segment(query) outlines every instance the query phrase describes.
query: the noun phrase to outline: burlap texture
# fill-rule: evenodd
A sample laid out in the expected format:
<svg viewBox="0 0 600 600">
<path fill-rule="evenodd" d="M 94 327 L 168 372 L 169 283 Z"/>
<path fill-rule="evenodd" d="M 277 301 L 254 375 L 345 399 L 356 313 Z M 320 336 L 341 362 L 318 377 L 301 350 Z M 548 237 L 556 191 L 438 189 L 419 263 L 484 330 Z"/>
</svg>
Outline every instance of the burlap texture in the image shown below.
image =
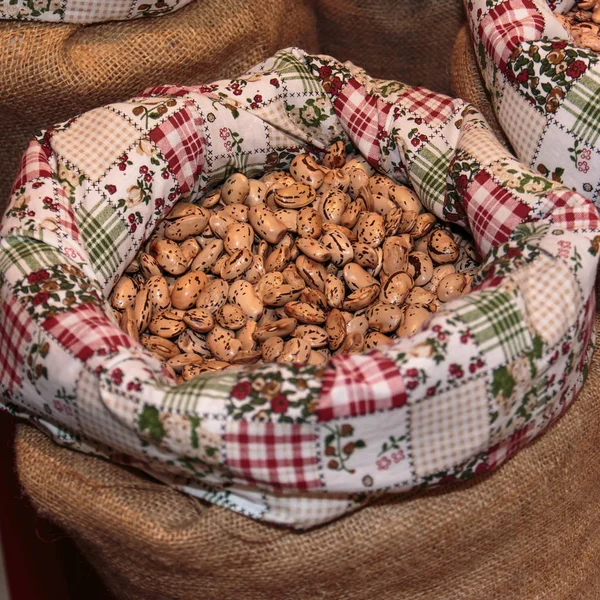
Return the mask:
<svg viewBox="0 0 600 600">
<path fill-rule="evenodd" d="M 468 26 L 464 25 L 458 32 L 452 53 L 451 76 L 452 93 L 457 97 L 462 98 L 475 105 L 485 117 L 492 130 L 505 147 L 512 151 L 511 147 L 495 115 L 479 71 L 478 65 L 471 40 Z"/>
<path fill-rule="evenodd" d="M 464 12 L 461 0 L 317 0 L 318 29 L 321 52 L 332 55 L 339 60 L 349 60 L 362 67 L 373 77 L 396 80 L 413 85 L 420 85 L 441 93 L 450 94 L 450 61 L 453 44 L 459 29 L 464 22 Z"/>
<path fill-rule="evenodd" d="M 296 45 L 313 52 L 318 50 L 315 17 L 311 0 L 213 0 L 209 2 L 198 0 L 179 11 L 157 18 L 83 26 L 14 22 L 0 22 L 0 129 L 3 133 L 0 137 L 0 215 L 4 209 L 20 160 L 28 141 L 36 131 L 98 106 L 128 98 L 150 86 L 167 83 L 189 85 L 237 75 L 282 48 Z"/>
<path fill-rule="evenodd" d="M 577 401 L 548 432 L 522 450 L 500 470 L 463 485 L 385 498 L 354 514 L 320 528 L 301 534 L 245 518 L 231 511 L 203 504 L 149 479 L 108 462 L 63 449 L 30 426 L 20 425 L 16 436 L 17 466 L 22 484 L 38 510 L 70 532 L 119 598 L 153 600 L 168 599 L 238 600 L 331 598 L 336 600 L 365 599 L 498 599 L 596 600 L 600 595 L 600 513 L 597 500 L 600 496 L 600 352 L 592 360 L 589 377 Z"/>
</svg>

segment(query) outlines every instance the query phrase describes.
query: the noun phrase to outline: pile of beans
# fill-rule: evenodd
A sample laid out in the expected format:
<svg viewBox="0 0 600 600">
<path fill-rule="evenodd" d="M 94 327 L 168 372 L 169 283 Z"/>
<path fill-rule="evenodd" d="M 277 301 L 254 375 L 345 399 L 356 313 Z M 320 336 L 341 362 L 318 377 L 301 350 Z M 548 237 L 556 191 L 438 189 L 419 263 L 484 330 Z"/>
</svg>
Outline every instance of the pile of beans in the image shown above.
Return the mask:
<svg viewBox="0 0 600 600">
<path fill-rule="evenodd" d="M 329 147 L 320 165 L 308 153 L 295 156 L 288 171 L 271 172 L 256 180 L 235 172 L 221 186 L 204 197 L 198 204 L 178 202 L 115 286 L 110 299 L 121 328 L 155 354 L 179 381 L 187 381 L 200 373 L 260 362 L 323 364 L 334 353 L 359 353 L 417 332 L 441 304 L 470 290 L 470 276 L 455 270 L 460 251 L 453 234 L 425 210 L 412 190 L 374 171 L 362 157 L 348 157 L 341 141 Z"/>
<path fill-rule="evenodd" d="M 600 52 L 600 0 L 582 0 L 565 15 L 556 15 L 563 25 L 571 34 L 578 45 L 590 49 L 595 52 Z"/>
</svg>

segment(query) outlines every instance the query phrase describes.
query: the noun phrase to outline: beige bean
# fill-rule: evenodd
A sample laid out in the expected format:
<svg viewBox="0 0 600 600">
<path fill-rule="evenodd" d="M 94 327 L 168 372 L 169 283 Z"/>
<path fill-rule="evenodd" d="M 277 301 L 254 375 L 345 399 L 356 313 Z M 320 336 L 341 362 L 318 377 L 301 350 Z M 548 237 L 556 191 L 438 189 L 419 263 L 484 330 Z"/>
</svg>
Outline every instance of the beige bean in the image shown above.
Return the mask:
<svg viewBox="0 0 600 600">
<path fill-rule="evenodd" d="M 413 279 L 416 286 L 423 286 L 431 280 L 434 268 L 431 259 L 428 254 L 416 251 L 417 252 L 411 252 L 408 256 L 408 267 L 407 272 Z"/>
<path fill-rule="evenodd" d="M 445 276 L 440 282 L 437 288 L 437 296 L 441 302 L 447 302 L 454 298 L 464 295 L 467 284 L 467 279 L 463 273 L 454 273 Z"/>
<path fill-rule="evenodd" d="M 377 173 L 369 178 L 369 189 L 373 195 L 380 194 L 388 197 L 390 188 L 395 185 L 394 181 L 388 177 L 384 175 Z"/>
<path fill-rule="evenodd" d="M 148 328 L 153 312 L 152 300 L 149 294 L 148 286 L 144 286 L 137 294 L 134 307 L 134 312 L 136 327 L 138 332 L 142 333 Z"/>
<path fill-rule="evenodd" d="M 341 233 L 351 242 L 357 241 L 357 234 L 352 230 L 346 227 L 330 222 L 324 222 L 323 225 L 323 230 L 322 228 L 324 234 L 330 233 L 335 231 Z"/>
<path fill-rule="evenodd" d="M 302 290 L 295 289 L 291 284 L 284 283 L 277 287 L 267 290 L 264 294 L 262 298 L 264 305 L 270 307 L 283 307 L 288 303 L 296 300 L 300 297 Z"/>
<path fill-rule="evenodd" d="M 322 264 L 312 260 L 304 255 L 300 255 L 296 260 L 295 265 L 299 274 L 310 287 L 324 291 L 325 287 L 325 281 L 327 276 L 327 272 L 325 268 Z"/>
<path fill-rule="evenodd" d="M 323 166 L 330 169 L 338 169 L 344 166 L 346 159 L 346 152 L 344 143 L 341 141 L 337 141 L 328 147 L 322 162 Z"/>
<path fill-rule="evenodd" d="M 219 214 L 225 217 L 229 217 L 233 219 L 239 223 L 246 223 L 248 220 L 248 207 L 243 204 L 232 204 L 226 206 L 219 211 Z"/>
<path fill-rule="evenodd" d="M 422 287 L 416 286 L 410 291 L 405 301 L 406 304 L 421 304 L 429 307 L 436 299 L 436 295 Z"/>
<path fill-rule="evenodd" d="M 307 362 L 310 356 L 311 348 L 307 341 L 297 338 L 293 338 L 285 342 L 282 352 L 277 359 L 277 362 L 287 364 L 298 363 L 302 364 Z"/>
<path fill-rule="evenodd" d="M 245 325 L 247 318 L 239 306 L 232 304 L 226 304 L 217 311 L 215 316 L 218 324 L 222 327 L 229 330 L 236 331 L 240 329 Z"/>
<path fill-rule="evenodd" d="M 244 274 L 244 279 L 248 281 L 253 284 L 257 283 L 261 277 L 265 275 L 265 271 L 264 262 L 262 256 L 254 255 L 252 260 L 252 264 Z"/>
<path fill-rule="evenodd" d="M 355 332 L 346 336 L 342 345 L 336 353 L 337 354 L 357 354 L 362 352 L 364 348 L 365 342 L 364 336 L 361 333 Z"/>
<path fill-rule="evenodd" d="M 317 325 L 310 325 L 304 324 L 296 327 L 295 331 L 293 333 L 294 337 L 302 339 L 308 343 L 311 349 L 320 348 L 327 346 L 328 340 L 327 332 L 321 327 Z"/>
<path fill-rule="evenodd" d="M 179 201 L 174 205 L 165 218 L 166 221 L 174 221 L 182 217 L 196 215 L 204 213 L 200 207 L 190 202 Z"/>
<path fill-rule="evenodd" d="M 396 334 L 400 337 L 408 337 L 413 335 L 418 332 L 429 319 L 431 315 L 427 308 L 421 305 L 409 305 L 406 308 L 403 320 L 401 324 L 396 331 Z"/>
<path fill-rule="evenodd" d="M 353 312 L 367 307 L 376 299 L 380 292 L 380 285 L 372 285 L 358 289 L 347 296 L 343 306 L 344 310 Z"/>
<path fill-rule="evenodd" d="M 350 201 L 341 217 L 340 222 L 341 225 L 351 229 L 355 226 L 361 213 L 366 211 L 366 207 L 363 201 L 358 199 Z"/>
<path fill-rule="evenodd" d="M 116 284 L 113 290 L 111 304 L 113 308 L 120 310 L 133 307 L 135 303 L 138 289 L 132 278 L 128 276 L 122 276 Z"/>
<path fill-rule="evenodd" d="M 325 364 L 327 362 L 328 358 L 323 351 L 311 350 L 307 364 L 314 366 L 317 366 Z"/>
<path fill-rule="evenodd" d="M 240 349 L 231 361 L 231 365 L 244 365 L 253 364 L 259 361 L 261 357 L 261 352 L 257 350 L 246 350 Z"/>
<path fill-rule="evenodd" d="M 326 297 L 328 306 L 332 308 L 341 308 L 345 299 L 345 287 L 343 282 L 336 276 L 331 273 L 327 275 L 325 283 L 325 288 L 324 292 Z"/>
<path fill-rule="evenodd" d="M 128 305 L 124 310 L 121 316 L 120 323 L 120 327 L 128 336 L 132 338 L 136 341 L 139 341 L 139 332 L 137 326 L 134 309 Z"/>
<path fill-rule="evenodd" d="M 275 216 L 273 212 L 264 205 L 258 204 L 249 208 L 248 215 L 248 219 L 255 232 L 262 238 L 271 244 L 277 243 L 285 236 L 287 229 L 285 225 Z"/>
<path fill-rule="evenodd" d="M 155 259 L 160 268 L 172 275 L 182 275 L 187 269 L 187 262 L 179 246 L 175 241 L 163 238 L 157 238 L 151 243 L 150 252 Z"/>
<path fill-rule="evenodd" d="M 284 318 L 257 327 L 253 335 L 254 339 L 261 344 L 272 337 L 278 337 L 283 338 L 291 334 L 297 328 L 297 320 L 294 318 Z"/>
<path fill-rule="evenodd" d="M 267 293 L 271 291 L 277 291 L 284 282 L 283 274 L 279 272 L 270 272 L 272 273 L 265 274 L 258 282 L 255 287 L 255 292 L 258 298 L 262 300 Z"/>
<path fill-rule="evenodd" d="M 295 291 L 299 291 L 303 290 L 306 286 L 304 279 L 300 275 L 295 265 L 296 264 L 290 264 L 282 271 L 282 275 L 284 279 L 285 283 L 290 284 Z"/>
<path fill-rule="evenodd" d="M 209 209 L 214 207 L 220 202 L 221 198 L 221 189 L 215 189 L 210 192 L 204 196 L 201 202 L 202 207 Z"/>
<path fill-rule="evenodd" d="M 225 264 L 230 258 L 225 252 L 217 260 L 211 268 L 210 273 L 215 276 L 219 277 L 221 276 L 221 272 Z"/>
<path fill-rule="evenodd" d="M 405 239 L 409 236 L 393 236 L 386 239 L 383 244 L 383 270 L 388 276 L 399 271 L 405 272 L 408 268 L 409 254 L 411 245 L 409 240 Z"/>
<path fill-rule="evenodd" d="M 296 181 L 310 185 L 313 189 L 317 189 L 322 185 L 324 178 L 324 174 L 323 170 L 309 154 L 298 154 L 292 161 L 290 165 L 290 173 Z"/>
<path fill-rule="evenodd" d="M 282 208 L 295 209 L 302 208 L 312 203 L 316 197 L 315 190 L 310 185 L 296 182 L 286 187 L 276 190 L 274 194 L 274 200 L 276 204 Z"/>
<path fill-rule="evenodd" d="M 307 302 L 295 301 L 287 303 L 284 308 L 285 312 L 289 317 L 293 318 L 302 323 L 313 324 L 320 324 L 325 322 L 327 315 L 323 310 Z"/>
<path fill-rule="evenodd" d="M 424 212 L 418 215 L 416 219 L 415 224 L 410 232 L 411 237 L 416 239 L 424 236 L 430 232 L 436 222 L 436 218 L 433 214 Z"/>
<path fill-rule="evenodd" d="M 152 307 L 153 314 L 169 309 L 171 306 L 170 293 L 168 284 L 166 280 L 163 276 L 160 275 L 154 276 L 148 279 L 146 286 L 148 290 L 148 294 Z"/>
<path fill-rule="evenodd" d="M 449 233 L 442 229 L 436 229 L 431 235 L 428 242 L 428 250 L 432 260 L 439 264 L 445 264 L 454 262 L 458 259 L 459 251 L 457 244 Z"/>
<path fill-rule="evenodd" d="M 393 344 L 395 341 L 382 333 L 376 331 L 372 331 L 365 336 L 365 349 L 370 350 L 379 346 L 384 346 Z"/>
<path fill-rule="evenodd" d="M 224 248 L 224 244 L 223 240 L 216 238 L 206 244 L 193 261 L 190 268 L 195 271 L 203 271 L 205 272 L 210 270 L 221 256 Z"/>
<path fill-rule="evenodd" d="M 262 357 L 265 362 L 273 362 L 280 356 L 283 351 L 284 345 L 284 340 L 279 336 L 274 336 L 265 340 L 261 347 Z"/>
<path fill-rule="evenodd" d="M 217 310 L 226 303 L 230 289 L 230 288 L 227 282 L 221 279 L 214 279 L 209 282 L 200 294 L 196 303 L 196 307 L 205 309 L 212 314 L 216 313 Z"/>
<path fill-rule="evenodd" d="M 266 197 L 267 187 L 265 183 L 259 180 L 251 179 L 249 182 L 249 190 L 245 202 L 246 206 L 250 207 L 259 204 L 265 203 Z"/>
<path fill-rule="evenodd" d="M 249 282 L 242 280 L 236 280 L 230 285 L 228 298 L 230 303 L 238 305 L 247 317 L 251 319 L 258 320 L 262 315 L 264 308 L 263 302 L 256 294 L 253 286 Z"/>
<path fill-rule="evenodd" d="M 207 209 L 198 207 L 199 214 L 194 214 L 183 216 L 175 220 L 169 222 L 165 229 L 164 234 L 165 238 L 176 241 L 182 241 L 189 237 L 201 234 L 209 222 L 210 214 Z"/>
<path fill-rule="evenodd" d="M 140 263 L 140 270 L 142 274 L 145 279 L 149 279 L 154 276 L 160 276 L 161 274 L 160 268 L 158 264 L 154 258 L 149 254 L 144 252 L 140 254 L 139 265 Z"/>
<path fill-rule="evenodd" d="M 236 251 L 228 257 L 226 258 L 220 271 L 220 277 L 226 281 L 229 281 L 239 277 L 252 265 L 253 260 L 253 256 L 250 250 L 244 248 Z"/>
<path fill-rule="evenodd" d="M 245 201 L 249 191 L 249 181 L 247 177 L 240 173 L 233 173 L 224 183 L 221 190 L 221 200 L 226 204 L 242 203 Z"/>
<path fill-rule="evenodd" d="M 390 276 L 381 288 L 380 301 L 396 305 L 401 305 L 405 300 L 414 284 L 412 279 L 407 273 L 397 272 Z"/>
<path fill-rule="evenodd" d="M 285 246 L 280 246 L 272 251 L 267 257 L 264 263 L 266 273 L 282 271 L 287 265 L 290 259 L 291 251 L 289 247 Z"/>
<path fill-rule="evenodd" d="M 311 304 L 316 307 L 319 308 L 325 312 L 327 312 L 329 307 L 328 306 L 327 299 L 324 293 L 316 289 L 307 287 L 301 291 L 300 301 Z"/>
<path fill-rule="evenodd" d="M 210 352 L 206 344 L 206 341 L 197 333 L 191 329 L 187 329 L 181 333 L 177 339 L 177 346 L 181 352 L 185 353 L 192 352 L 203 356 L 206 358 L 210 358 Z M 212 329 L 214 325 L 211 325 L 210 329 Z"/>
<path fill-rule="evenodd" d="M 178 278 L 171 292 L 171 303 L 174 308 L 179 309 L 186 310 L 195 305 L 200 294 L 208 282 L 207 276 L 201 271 L 191 271 Z"/>
<path fill-rule="evenodd" d="M 362 267 L 356 263 L 352 262 L 345 265 L 343 269 L 343 276 L 347 286 L 353 291 L 369 286 L 378 284 L 377 280 L 373 277 Z"/>
<path fill-rule="evenodd" d="M 396 206 L 385 215 L 384 220 L 384 225 L 385 233 L 386 237 L 396 236 L 400 232 L 402 228 L 403 218 L 403 210 Z"/>
<path fill-rule="evenodd" d="M 388 196 L 381 193 L 373 194 L 373 206 L 372 211 L 377 213 L 385 217 L 393 210 L 398 210 L 398 208 L 394 202 L 390 200 Z"/>
<path fill-rule="evenodd" d="M 388 193 L 389 197 L 404 211 L 412 211 L 418 214 L 423 210 L 422 204 L 414 192 L 409 188 L 403 185 L 397 185 L 390 186 Z"/>
<path fill-rule="evenodd" d="M 207 335 L 206 340 L 207 346 L 214 357 L 219 361 L 230 362 L 241 349 L 241 344 L 240 340 L 236 339 L 231 331 L 225 329 L 218 325 L 216 325 Z"/>
<path fill-rule="evenodd" d="M 214 326 L 215 320 L 212 314 L 207 310 L 203 308 L 194 308 L 187 311 L 183 318 L 183 322 L 191 329 L 196 332 L 205 333 L 211 330 Z"/>
<path fill-rule="evenodd" d="M 254 239 L 254 232 L 251 226 L 246 223 L 234 223 L 228 227 L 225 237 L 223 239 L 223 247 L 227 253 L 231 255 L 238 250 L 245 249 L 251 252 Z"/>
<path fill-rule="evenodd" d="M 338 267 L 342 267 L 354 259 L 354 250 L 350 241 L 346 235 L 339 231 L 335 230 L 323 235 L 321 239 L 321 242 L 326 249 L 330 252 L 330 259 L 332 263 Z"/>
<path fill-rule="evenodd" d="M 323 243 L 311 238 L 308 237 L 304 238 L 299 238 L 296 243 L 299 250 L 309 258 L 314 261 L 321 263 L 328 262 L 331 258 L 331 253 Z"/>
<path fill-rule="evenodd" d="M 324 327 L 328 337 L 328 345 L 331 350 L 337 350 L 342 344 L 346 336 L 346 322 L 342 313 L 340 310 L 333 308 L 327 316 Z"/>
<path fill-rule="evenodd" d="M 374 331 L 382 333 L 391 333 L 400 325 L 403 315 L 402 309 L 396 305 L 380 302 L 370 307 L 367 311 L 369 325 Z"/>
<path fill-rule="evenodd" d="M 371 211 L 360 216 L 356 225 L 357 231 L 358 241 L 373 247 L 378 247 L 383 241 L 385 237 L 384 218 L 378 214 Z"/>
<path fill-rule="evenodd" d="M 369 327 L 369 322 L 365 314 L 357 314 L 351 318 L 346 324 L 346 334 L 355 333 L 360 333 L 365 336 L 368 331 Z"/>
<path fill-rule="evenodd" d="M 167 360 L 167 365 L 173 369 L 177 373 L 181 373 L 186 366 L 191 365 L 198 365 L 203 363 L 205 359 L 201 356 L 197 354 L 193 353 L 182 353 L 176 355 L 172 357 Z"/>
<path fill-rule="evenodd" d="M 152 334 L 167 338 L 172 338 L 178 335 L 187 327 L 180 316 L 172 311 L 164 311 L 153 316 L 149 325 L 149 330 Z"/>
<path fill-rule="evenodd" d="M 198 255 L 201 250 L 200 245 L 195 238 L 189 238 L 180 243 L 180 249 L 184 257 L 187 262 L 188 267 L 190 266 L 194 258 Z"/>
<path fill-rule="evenodd" d="M 349 178 L 349 182 L 348 193 L 353 200 L 355 200 L 361 188 L 368 188 L 369 180 L 369 176 L 363 168 L 356 167 L 348 169 L 344 168 Z"/>
<path fill-rule="evenodd" d="M 178 354 L 179 354 L 179 349 L 176 344 L 169 340 L 155 335 L 145 334 L 141 336 L 139 341 L 149 350 L 160 356 L 163 359 L 168 359 Z"/>
<path fill-rule="evenodd" d="M 285 225 L 288 232 L 296 233 L 297 229 L 297 223 L 298 211 L 294 209 L 284 208 L 279 208 L 274 211 L 275 216 Z"/>
<path fill-rule="evenodd" d="M 319 205 L 320 209 L 320 213 L 324 221 L 326 221 L 337 224 L 341 224 L 341 219 L 349 203 L 349 198 L 345 193 L 337 189 L 334 189 L 322 195 Z"/>
<path fill-rule="evenodd" d="M 209 226 L 212 233 L 219 238 L 223 239 L 226 235 L 227 229 L 231 226 L 237 223 L 237 222 L 233 217 L 226 215 L 220 211 L 217 213 L 212 214 L 209 220 Z"/>
</svg>

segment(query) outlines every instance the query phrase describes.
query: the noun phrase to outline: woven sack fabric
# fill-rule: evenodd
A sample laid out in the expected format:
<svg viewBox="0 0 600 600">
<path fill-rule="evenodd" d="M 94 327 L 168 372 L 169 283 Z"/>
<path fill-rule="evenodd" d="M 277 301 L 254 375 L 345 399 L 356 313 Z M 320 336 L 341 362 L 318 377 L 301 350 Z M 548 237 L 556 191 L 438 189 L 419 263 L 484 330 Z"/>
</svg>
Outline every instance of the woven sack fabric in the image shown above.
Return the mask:
<svg viewBox="0 0 600 600">
<path fill-rule="evenodd" d="M 380 493 L 405 491 L 469 477 L 497 467 L 554 421 L 574 399 L 585 378 L 592 345 L 599 220 L 592 202 L 520 165 L 494 138 L 478 111 L 463 102 L 391 81 L 372 80 L 359 68 L 295 49 L 281 52 L 237 79 L 194 87 L 161 86 L 127 102 L 96 109 L 42 133 L 28 147 L 1 231 L 2 312 L 0 339 L 3 394 L 13 412 L 29 416 L 61 442 L 138 466 L 190 493 L 255 518 L 306 529 L 360 507 Z M 154 357 L 117 328 L 106 300 L 112 286 L 158 221 L 179 197 L 195 199 L 236 170 L 250 175 L 286 166 L 295 154 L 307 148 L 317 153 L 337 138 L 353 144 L 372 164 L 399 181 L 410 181 L 428 210 L 470 231 L 483 262 L 474 281 L 474 291 L 437 311 L 421 333 L 365 355 L 335 356 L 325 367 L 268 365 L 210 374 L 176 386 Z"/>
<path fill-rule="evenodd" d="M 5 208 L 19 165 L 19 161 L 30 139 L 38 131 L 82 112 L 110 103 L 127 99 L 149 86 L 165 83 L 187 85 L 238 75 L 283 47 L 299 45 L 312 52 L 318 51 L 316 24 L 311 0 L 198 0 L 173 13 L 157 18 L 87 25 L 0 21 L 0 128 L 3 133 L 0 139 L 0 215 Z"/>
<path fill-rule="evenodd" d="M 550 2 L 543 0 L 470 0 L 466 3 L 469 24 L 479 65 L 497 117 L 518 158 L 537 172 L 564 184 L 600 205 L 600 57 L 593 51 L 576 47 L 552 11 L 565 12 L 575 4 L 574 0 Z"/>
<path fill-rule="evenodd" d="M 5 19 L 86 24 L 114 20 L 123 20 L 162 15 L 175 11 L 194 0 L 0 0 L 0 19 Z"/>
<path fill-rule="evenodd" d="M 414 86 L 422 86 L 441 93 L 450 94 L 450 75 L 452 46 L 459 29 L 466 22 L 461 0 L 352 0 L 316 0 L 315 6 L 319 37 L 320 51 L 343 61 L 349 60 L 359 64 L 373 77 L 398 80 Z"/>
</svg>

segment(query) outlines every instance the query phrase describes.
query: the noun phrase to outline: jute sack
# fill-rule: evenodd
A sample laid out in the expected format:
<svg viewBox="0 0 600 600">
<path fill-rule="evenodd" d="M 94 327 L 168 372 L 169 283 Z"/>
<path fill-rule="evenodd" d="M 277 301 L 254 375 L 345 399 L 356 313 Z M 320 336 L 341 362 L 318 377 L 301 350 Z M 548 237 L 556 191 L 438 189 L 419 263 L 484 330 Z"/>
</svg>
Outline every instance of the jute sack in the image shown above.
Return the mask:
<svg viewBox="0 0 600 600">
<path fill-rule="evenodd" d="M 459 29 L 465 21 L 462 0 L 366 0 L 317 0 L 316 8 L 318 17 L 319 41 L 322 52 L 334 56 L 340 60 L 350 60 L 358 64 L 374 77 L 402 81 L 411 85 L 423 86 L 438 92 L 450 94 L 450 58 L 453 44 Z"/>
<path fill-rule="evenodd" d="M 193 84 L 236 75 L 283 47 L 298 45 L 313 51 L 317 50 L 316 26 L 311 2 L 307 0 L 255 0 L 251 3 L 241 0 L 196 1 L 176 12 L 157 18 L 89 25 L 0 22 L 0 127 L 2 134 L 0 141 L 0 215 L 4 209 L 23 153 L 29 140 L 36 131 L 95 107 L 129 97 L 149 86 L 161 83 Z"/>
<path fill-rule="evenodd" d="M 489 125 L 503 145 L 510 149 L 510 145 L 495 115 L 486 90 L 480 75 L 470 37 L 468 26 L 464 25 L 459 31 L 452 51 L 451 72 L 451 86 L 453 94 L 457 97 L 462 98 L 475 105 L 485 117 Z"/>
<path fill-rule="evenodd" d="M 119 598 L 151 600 L 166 599 L 240 600 L 328 598 L 338 600 L 376 598 L 391 599 L 594 600 L 600 595 L 600 551 L 598 498 L 600 494 L 600 352 L 591 361 L 588 381 L 568 412 L 545 434 L 521 451 L 500 470 L 463 484 L 379 501 L 358 512 L 323 527 L 300 534 L 248 519 L 223 508 L 205 505 L 156 482 L 108 462 L 64 449 L 30 426 L 18 425 L 16 448 L 18 473 L 25 490 L 38 510 L 70 533 Z"/>
</svg>

